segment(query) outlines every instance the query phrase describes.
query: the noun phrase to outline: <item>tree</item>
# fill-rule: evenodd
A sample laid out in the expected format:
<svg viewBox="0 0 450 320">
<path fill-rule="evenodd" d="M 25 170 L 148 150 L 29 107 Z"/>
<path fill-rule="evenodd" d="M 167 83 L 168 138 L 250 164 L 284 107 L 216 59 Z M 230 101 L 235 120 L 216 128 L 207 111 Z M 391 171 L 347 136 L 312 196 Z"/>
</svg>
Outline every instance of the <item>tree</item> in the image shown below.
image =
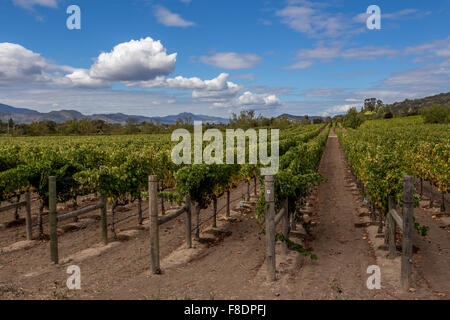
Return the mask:
<svg viewBox="0 0 450 320">
<path fill-rule="evenodd" d="M 367 98 L 369 99 L 365 99 L 364 105 L 364 109 L 367 111 L 371 111 L 371 112 L 375 111 L 375 110 L 377 103 L 377 99 L 375 98 Z"/>
<path fill-rule="evenodd" d="M 139 132 L 138 124 L 138 120 L 134 118 L 130 118 L 126 121 L 125 132 L 125 133 L 129 134 L 133 134 Z"/>
<path fill-rule="evenodd" d="M 450 107 L 448 103 L 446 106 L 442 106 L 438 104 L 434 104 L 421 110 L 420 113 L 421 114 L 423 118 L 425 123 L 433 124 L 444 123 L 449 123 L 450 121 Z"/>
<path fill-rule="evenodd" d="M 348 112 L 344 117 L 344 126 L 350 128 L 357 129 L 364 121 L 364 119 L 362 115 L 357 112 L 356 108 L 351 108 Z"/>
<path fill-rule="evenodd" d="M 307 125 L 311 124 L 311 120 L 310 122 L 309 117 L 310 116 L 306 115 L 302 118 L 301 123 L 301 125 Z"/>
</svg>

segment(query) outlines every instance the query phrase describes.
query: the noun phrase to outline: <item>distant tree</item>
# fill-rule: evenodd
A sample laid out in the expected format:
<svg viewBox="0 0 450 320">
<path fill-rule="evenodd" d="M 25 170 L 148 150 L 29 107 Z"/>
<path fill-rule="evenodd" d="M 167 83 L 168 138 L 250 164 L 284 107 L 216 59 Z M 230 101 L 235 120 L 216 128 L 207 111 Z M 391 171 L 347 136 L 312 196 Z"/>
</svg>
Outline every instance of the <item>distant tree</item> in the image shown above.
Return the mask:
<svg viewBox="0 0 450 320">
<path fill-rule="evenodd" d="M 364 106 L 364 110 L 367 111 L 371 111 L 371 112 L 375 111 L 375 110 L 377 103 L 377 99 L 375 98 L 367 98 L 369 99 L 365 99 Z"/>
<path fill-rule="evenodd" d="M 307 125 L 311 124 L 311 122 L 308 115 L 306 115 L 302 118 L 301 123 L 301 125 Z"/>
<path fill-rule="evenodd" d="M 425 123 L 433 124 L 444 123 L 449 123 L 450 121 L 450 108 L 448 103 L 446 106 L 443 106 L 438 104 L 434 104 L 434 105 L 424 108 L 420 111 L 420 113 L 423 118 Z"/>
<path fill-rule="evenodd" d="M 130 134 L 138 133 L 139 131 L 138 125 L 139 123 L 137 119 L 135 118 L 129 118 L 126 122 L 125 129 L 125 133 Z"/>
<path fill-rule="evenodd" d="M 364 122 L 364 117 L 360 114 L 357 112 L 356 108 L 351 108 L 348 112 L 344 117 L 344 119 L 343 123 L 345 127 L 356 129 Z"/>
<path fill-rule="evenodd" d="M 326 122 L 328 124 L 332 122 L 332 118 L 330 116 L 326 117 L 325 123 Z"/>
</svg>

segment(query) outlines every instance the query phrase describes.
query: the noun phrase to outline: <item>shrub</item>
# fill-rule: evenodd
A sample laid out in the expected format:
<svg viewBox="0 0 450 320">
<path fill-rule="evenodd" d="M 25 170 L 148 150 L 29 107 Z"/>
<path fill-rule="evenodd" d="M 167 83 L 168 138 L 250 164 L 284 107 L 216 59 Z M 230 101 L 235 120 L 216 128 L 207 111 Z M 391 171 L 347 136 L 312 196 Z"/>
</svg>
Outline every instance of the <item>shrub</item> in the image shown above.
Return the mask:
<svg viewBox="0 0 450 320">
<path fill-rule="evenodd" d="M 422 109 L 420 113 L 423 118 L 425 123 L 433 124 L 444 123 L 449 123 L 450 117 L 450 108 L 448 104 L 446 106 L 442 106 L 438 104 L 433 105 Z"/>
</svg>

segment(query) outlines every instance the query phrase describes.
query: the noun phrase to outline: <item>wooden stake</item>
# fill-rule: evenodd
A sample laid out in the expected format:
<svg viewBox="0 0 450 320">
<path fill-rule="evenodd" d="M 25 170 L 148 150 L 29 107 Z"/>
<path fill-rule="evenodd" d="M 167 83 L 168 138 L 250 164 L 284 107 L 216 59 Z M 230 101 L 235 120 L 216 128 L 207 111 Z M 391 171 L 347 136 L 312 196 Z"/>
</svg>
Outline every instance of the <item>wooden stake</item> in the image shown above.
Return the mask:
<svg viewBox="0 0 450 320">
<path fill-rule="evenodd" d="M 411 282 L 412 262 L 412 253 L 413 246 L 412 242 L 413 232 L 413 220 L 414 210 L 413 203 L 414 181 L 412 176 L 404 176 L 404 192 L 403 215 L 403 228 L 402 251 L 401 276 L 401 285 L 404 290 L 409 290 Z"/>
<path fill-rule="evenodd" d="M 217 199 L 215 195 L 213 198 L 213 228 L 217 228 Z"/>
<path fill-rule="evenodd" d="M 285 238 L 289 239 L 289 213 L 288 208 L 289 210 L 288 204 L 288 200 L 286 199 L 283 204 L 283 206 L 285 209 L 285 213 L 281 220 L 282 226 L 282 232 Z M 287 244 L 283 242 L 282 245 L 282 252 L 285 256 L 288 252 L 288 249 Z"/>
<path fill-rule="evenodd" d="M 58 239 L 57 228 L 56 205 L 56 176 L 50 176 L 49 179 L 49 216 L 50 238 L 50 245 L 51 261 L 58 265 L 59 260 L 58 255 Z"/>
<path fill-rule="evenodd" d="M 102 206 L 101 211 L 101 220 L 102 238 L 103 244 L 106 245 L 108 244 L 108 240 L 107 221 L 107 199 L 105 195 L 100 195 L 100 201 Z"/>
<path fill-rule="evenodd" d="M 226 198 L 227 203 L 226 206 L 227 204 L 226 209 L 226 217 L 230 217 L 230 191 L 228 190 L 226 194 L 227 194 L 227 200 Z"/>
<path fill-rule="evenodd" d="M 159 257 L 159 234 L 158 211 L 157 196 L 158 180 L 156 175 L 151 175 L 153 176 L 149 176 L 149 206 L 150 214 L 149 212 L 150 220 L 150 245 L 151 265 L 153 274 L 161 274 L 160 264 Z"/>
<path fill-rule="evenodd" d="M 275 214 L 274 191 L 274 176 L 265 176 L 265 199 L 268 204 L 268 208 L 266 212 L 266 230 L 267 248 L 266 257 L 267 277 L 267 281 L 276 281 L 276 275 L 275 244 L 275 224 L 274 220 Z"/>
<path fill-rule="evenodd" d="M 25 194 L 26 208 L 26 230 L 27 240 L 32 240 L 32 227 L 31 208 L 31 196 L 29 191 L 28 190 Z"/>
<path fill-rule="evenodd" d="M 191 248 L 192 246 L 192 234 L 191 236 L 192 230 L 192 212 L 191 201 L 190 196 L 187 196 L 186 199 L 186 225 L 185 223 L 186 229 L 186 243 L 188 248 Z"/>
</svg>

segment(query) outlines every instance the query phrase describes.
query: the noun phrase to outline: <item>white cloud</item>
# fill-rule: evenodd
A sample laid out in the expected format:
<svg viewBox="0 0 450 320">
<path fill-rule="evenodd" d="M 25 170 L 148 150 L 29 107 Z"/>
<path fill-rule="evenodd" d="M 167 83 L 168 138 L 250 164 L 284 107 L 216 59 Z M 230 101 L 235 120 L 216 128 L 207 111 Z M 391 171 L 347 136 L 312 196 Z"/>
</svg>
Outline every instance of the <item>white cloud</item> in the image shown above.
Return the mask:
<svg viewBox="0 0 450 320">
<path fill-rule="evenodd" d="M 65 77 L 72 82 L 72 86 L 88 87 L 90 86 L 94 88 L 101 87 L 107 87 L 109 83 L 115 82 L 136 81 L 146 81 L 154 79 L 160 76 L 168 75 L 174 71 L 177 55 L 177 53 L 167 54 L 166 50 L 160 41 L 156 41 L 149 37 L 138 40 L 132 40 L 115 46 L 111 52 L 107 52 L 101 53 L 89 70 L 85 69 L 78 69 Z"/>
<path fill-rule="evenodd" d="M 195 23 L 184 19 L 178 14 L 173 13 L 168 10 L 167 8 L 160 6 L 156 6 L 155 9 L 155 16 L 160 23 L 166 26 L 183 27 L 187 27 L 195 25 Z"/>
<path fill-rule="evenodd" d="M 58 72 L 72 69 L 62 66 L 56 66 L 51 64 L 39 54 L 27 49 L 20 45 L 6 42 L 4 43 L 0 43 L 0 85 L 13 85 L 19 83 L 39 83 L 44 84 L 52 81 L 52 79 L 58 76 Z"/>
<path fill-rule="evenodd" d="M 239 54 L 232 52 L 226 52 L 222 53 L 217 53 L 212 56 L 202 56 L 198 59 L 203 63 L 226 69 L 240 69 L 251 68 L 255 66 L 260 63 L 262 59 L 258 55 L 252 54 Z"/>
<path fill-rule="evenodd" d="M 276 95 L 260 94 L 255 94 L 249 91 L 248 91 L 243 94 L 237 99 L 239 104 L 239 105 L 243 106 L 260 107 L 273 107 L 281 105 L 281 101 L 280 100 Z"/>
<path fill-rule="evenodd" d="M 156 87 L 184 90 L 192 90 L 192 97 L 205 100 L 214 101 L 233 98 L 242 88 L 242 87 L 230 81 L 227 81 L 229 74 L 225 73 L 221 73 L 218 77 L 210 80 L 202 80 L 197 77 L 187 78 L 180 76 L 173 78 L 158 77 L 158 78 L 150 81 L 138 82 L 128 82 L 127 86 L 136 86 L 144 88 L 158 88 Z"/>
<path fill-rule="evenodd" d="M 100 54 L 95 63 L 91 68 L 90 73 L 91 77 L 112 81 L 135 81 L 140 80 L 144 81 L 153 79 L 161 75 L 168 75 L 174 71 L 177 55 L 177 53 L 168 55 L 160 41 L 154 41 L 152 38 L 148 37 L 140 40 L 135 40 L 117 45 L 111 52 Z"/>
<path fill-rule="evenodd" d="M 31 9 L 33 6 L 38 5 L 46 7 L 55 8 L 59 7 L 58 6 L 58 1 L 56 0 L 13 0 L 14 5 L 22 7 L 27 9 Z"/>
<path fill-rule="evenodd" d="M 395 20 L 406 17 L 410 17 L 415 14 L 419 13 L 419 11 L 420 10 L 408 8 L 410 9 L 404 9 L 396 12 L 388 13 L 384 13 L 382 12 L 381 16 L 382 20 L 384 19 L 388 19 Z M 367 14 L 366 12 L 359 14 L 351 19 L 355 22 L 360 23 L 366 23 L 366 22 L 368 18 L 371 14 Z"/>
<path fill-rule="evenodd" d="M 349 110 L 352 108 L 356 108 L 361 107 L 361 104 L 346 104 L 344 105 L 337 105 L 322 112 L 320 115 L 324 117 L 329 116 L 334 116 L 344 114 Z"/>
<path fill-rule="evenodd" d="M 294 63 L 294 64 L 287 67 L 284 69 L 305 69 L 310 67 L 314 65 L 314 62 L 309 60 L 304 60 Z"/>
<path fill-rule="evenodd" d="M 343 34 L 345 32 L 349 33 L 349 28 L 348 24 L 343 16 L 338 14 L 330 14 L 322 12 L 314 7 L 313 3 L 305 1 L 293 1 L 288 6 L 276 12 L 277 16 L 281 17 L 283 23 L 287 24 L 292 29 L 298 32 L 305 34 L 310 37 L 324 36 L 331 37 L 336 37 Z"/>
</svg>

